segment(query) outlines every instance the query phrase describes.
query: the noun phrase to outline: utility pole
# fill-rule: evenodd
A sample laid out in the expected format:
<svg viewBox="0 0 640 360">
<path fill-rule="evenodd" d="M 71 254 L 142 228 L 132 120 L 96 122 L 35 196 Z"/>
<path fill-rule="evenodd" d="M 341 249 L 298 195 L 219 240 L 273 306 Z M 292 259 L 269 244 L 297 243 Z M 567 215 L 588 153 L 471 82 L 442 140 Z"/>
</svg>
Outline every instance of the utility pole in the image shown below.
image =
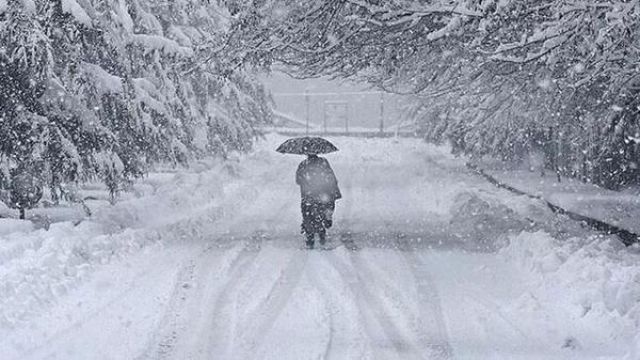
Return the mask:
<svg viewBox="0 0 640 360">
<path fill-rule="evenodd" d="M 382 92 L 380 92 L 380 133 L 382 134 L 384 131 L 384 93 Z"/>
<path fill-rule="evenodd" d="M 305 94 L 306 114 L 306 133 L 307 137 L 309 135 L 310 115 L 310 101 L 308 89 L 305 89 Z"/>
</svg>

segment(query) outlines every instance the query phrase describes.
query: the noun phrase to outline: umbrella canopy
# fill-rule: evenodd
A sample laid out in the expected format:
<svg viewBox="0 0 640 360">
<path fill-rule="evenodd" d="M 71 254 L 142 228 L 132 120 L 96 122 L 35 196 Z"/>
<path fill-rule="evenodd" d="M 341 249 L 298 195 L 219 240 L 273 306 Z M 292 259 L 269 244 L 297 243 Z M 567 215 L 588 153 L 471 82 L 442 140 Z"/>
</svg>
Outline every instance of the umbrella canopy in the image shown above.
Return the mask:
<svg viewBox="0 0 640 360">
<path fill-rule="evenodd" d="M 337 147 L 327 140 L 319 137 L 301 137 L 297 138 L 293 138 L 286 141 L 277 148 L 276 151 L 281 153 L 290 154 L 306 155 L 313 154 L 325 154 L 338 151 Z"/>
</svg>

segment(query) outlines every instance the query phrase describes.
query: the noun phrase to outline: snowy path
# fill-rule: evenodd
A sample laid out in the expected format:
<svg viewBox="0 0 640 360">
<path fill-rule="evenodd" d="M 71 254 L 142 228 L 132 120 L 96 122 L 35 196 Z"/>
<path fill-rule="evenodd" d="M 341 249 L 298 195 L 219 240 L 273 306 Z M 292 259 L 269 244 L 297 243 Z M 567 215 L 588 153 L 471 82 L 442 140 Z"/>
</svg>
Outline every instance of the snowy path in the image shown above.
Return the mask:
<svg viewBox="0 0 640 360">
<path fill-rule="evenodd" d="M 159 359 L 188 358 L 216 358 L 239 359 L 259 357 L 296 359 L 305 358 L 449 358 L 450 351 L 438 304 L 428 307 L 419 304 L 419 298 L 433 298 L 433 287 L 415 286 L 411 268 L 402 253 L 379 250 L 366 255 L 341 248 L 328 252 L 307 252 L 292 246 L 246 242 L 226 251 L 208 250 L 195 262 L 184 268 L 181 284 L 173 294 L 171 304 L 150 348 L 142 358 Z M 437 326 L 423 326 L 426 319 L 435 319 Z M 224 264 L 212 271 L 212 263 Z M 397 288 L 399 282 L 405 283 L 409 287 Z M 384 265 L 374 260 L 385 257 Z M 406 290 L 415 296 L 407 298 Z M 420 329 L 431 329 L 431 334 Z"/>
<path fill-rule="evenodd" d="M 413 140 L 334 140 L 343 151 L 330 157 L 345 195 L 336 212 L 336 227 L 331 234 L 332 250 L 302 250 L 299 229 L 298 193 L 292 178 L 298 159 L 271 153 L 276 137 L 241 164 L 237 180 L 227 183 L 215 206 L 185 207 L 191 214 L 218 221 L 187 221 L 178 237 L 145 247 L 142 251 L 100 267 L 89 279 L 39 315 L 3 334 L 0 344 L 4 359 L 468 359 L 554 359 L 621 358 L 630 339 L 627 331 L 612 339 L 602 335 L 614 332 L 619 323 L 602 323 L 599 317 L 583 324 L 559 305 L 532 300 L 529 292 L 530 276 L 493 252 L 478 251 L 477 243 L 464 240 L 466 220 L 455 216 L 456 201 L 478 195 L 501 198 L 513 208 L 527 208 L 526 200 L 515 200 L 466 173 L 465 167 L 442 151 Z M 485 220 L 498 210 L 491 207 L 473 215 Z M 208 181 L 203 179 L 184 192 L 199 191 Z M 507 233 L 511 223 L 494 230 Z M 488 235 L 474 227 L 478 238 Z M 573 346 L 573 338 L 580 339 L 580 346 Z"/>
</svg>

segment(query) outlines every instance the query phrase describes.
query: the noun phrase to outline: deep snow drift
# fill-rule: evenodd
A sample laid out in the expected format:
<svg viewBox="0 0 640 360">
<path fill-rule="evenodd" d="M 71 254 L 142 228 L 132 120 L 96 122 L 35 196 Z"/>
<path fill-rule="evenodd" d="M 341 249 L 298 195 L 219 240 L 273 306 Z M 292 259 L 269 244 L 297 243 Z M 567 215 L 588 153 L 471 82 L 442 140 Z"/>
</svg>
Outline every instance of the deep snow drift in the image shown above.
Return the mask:
<svg viewBox="0 0 640 360">
<path fill-rule="evenodd" d="M 270 135 L 253 153 L 225 164 L 210 161 L 175 173 L 154 174 L 139 184 L 140 192 L 112 207 L 99 208 L 94 217 L 75 227 L 71 222 L 55 224 L 47 231 L 12 225 L 0 237 L 0 353 L 3 359 L 208 359 L 265 358 L 270 359 L 367 358 L 567 359 L 640 357 L 640 339 L 633 339 L 640 328 L 640 257 L 637 250 L 624 248 L 616 239 L 598 236 L 571 221 L 554 216 L 543 205 L 492 187 L 465 169 L 462 162 L 448 155 L 447 149 L 431 146 L 415 139 L 331 139 L 342 151 L 327 156 L 337 175 L 344 197 L 337 205 L 334 228 L 329 235 L 334 250 L 301 250 L 299 195 L 293 178 L 300 157 L 279 155 L 272 150 L 285 138 Z"/>
</svg>

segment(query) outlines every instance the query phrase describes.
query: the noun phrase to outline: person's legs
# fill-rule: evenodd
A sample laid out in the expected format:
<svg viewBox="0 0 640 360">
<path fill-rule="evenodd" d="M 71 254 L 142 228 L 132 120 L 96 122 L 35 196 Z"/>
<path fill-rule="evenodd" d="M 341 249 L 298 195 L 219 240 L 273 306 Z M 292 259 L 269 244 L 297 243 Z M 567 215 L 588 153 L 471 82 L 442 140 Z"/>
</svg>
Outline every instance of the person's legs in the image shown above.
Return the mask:
<svg viewBox="0 0 640 360">
<path fill-rule="evenodd" d="M 322 245 L 324 245 L 326 242 L 326 231 L 327 230 L 323 229 L 318 232 L 319 239 L 319 243 Z"/>
<path fill-rule="evenodd" d="M 322 217 L 320 209 L 320 204 L 314 201 L 307 200 L 302 202 L 302 213 L 303 217 L 302 230 L 306 237 L 306 244 L 308 248 L 313 248 L 314 244 L 314 238 L 316 233 L 319 234 L 322 229 Z"/>
<path fill-rule="evenodd" d="M 333 224 L 332 219 L 335 207 L 335 202 L 331 202 L 323 205 L 323 207 L 321 211 L 322 217 L 322 221 L 323 227 L 327 229 L 332 227 Z"/>
<path fill-rule="evenodd" d="M 319 202 L 308 199 L 302 201 L 301 207 L 303 219 L 302 226 L 302 231 L 306 238 L 306 243 L 308 247 L 312 248 L 314 244 L 314 238 L 316 233 L 318 234 L 320 243 L 323 244 L 326 242 L 326 229 L 332 227 L 332 216 L 335 206 L 335 202 L 325 203 Z"/>
<path fill-rule="evenodd" d="M 315 234 L 313 233 L 309 233 L 311 234 L 306 234 L 306 242 L 305 242 L 307 247 L 311 249 L 313 249 L 314 245 L 314 240 Z M 322 241 L 321 242 L 322 244 Z"/>
<path fill-rule="evenodd" d="M 306 238 L 306 245 L 309 247 L 313 247 L 314 236 L 313 225 L 313 207 L 310 202 L 303 199 L 301 205 L 302 219 L 301 229 Z"/>
</svg>

